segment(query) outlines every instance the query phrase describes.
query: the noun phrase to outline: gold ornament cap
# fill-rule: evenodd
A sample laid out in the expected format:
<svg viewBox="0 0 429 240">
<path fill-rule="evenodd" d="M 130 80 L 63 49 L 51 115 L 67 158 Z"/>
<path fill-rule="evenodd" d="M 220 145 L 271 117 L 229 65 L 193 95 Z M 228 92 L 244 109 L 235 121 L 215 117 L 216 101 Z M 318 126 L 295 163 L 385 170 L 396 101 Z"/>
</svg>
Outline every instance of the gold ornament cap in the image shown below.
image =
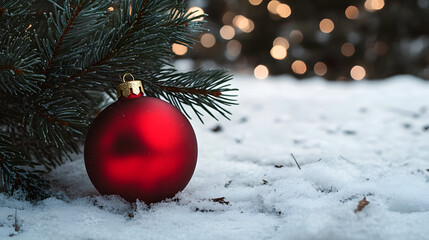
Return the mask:
<svg viewBox="0 0 429 240">
<path fill-rule="evenodd" d="M 144 95 L 144 91 L 142 83 L 140 80 L 135 80 L 134 76 L 132 74 L 128 73 L 126 73 L 122 78 L 122 83 L 118 85 L 117 90 L 117 94 L 118 98 L 123 97 L 128 97 L 132 94 L 137 95 L 141 94 Z M 133 79 L 131 81 L 127 81 L 125 78 L 128 76 L 129 76 Z"/>
</svg>

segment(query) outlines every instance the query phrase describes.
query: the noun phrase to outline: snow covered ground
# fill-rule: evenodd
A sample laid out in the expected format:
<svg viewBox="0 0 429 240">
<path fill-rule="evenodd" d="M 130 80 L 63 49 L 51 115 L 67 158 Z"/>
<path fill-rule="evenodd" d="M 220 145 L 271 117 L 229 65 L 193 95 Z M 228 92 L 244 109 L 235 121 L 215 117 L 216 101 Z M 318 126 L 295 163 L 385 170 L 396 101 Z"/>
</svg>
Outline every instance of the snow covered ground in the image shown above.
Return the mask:
<svg viewBox="0 0 429 240">
<path fill-rule="evenodd" d="M 199 141 L 199 157 L 196 171 L 192 180 L 176 201 L 166 201 L 149 207 L 141 203 L 131 205 L 114 196 L 99 196 L 86 175 L 82 157 L 57 169 L 50 175 L 57 189 L 68 195 L 68 200 L 49 198 L 36 206 L 0 195 L 0 239 L 67 239 L 272 239 L 429 239 L 429 83 L 405 75 L 380 82 L 329 83 L 316 79 L 300 82 L 288 77 L 280 77 L 267 80 L 256 80 L 249 76 L 237 76 L 233 83 L 239 88 L 239 106 L 233 108 L 234 114 L 231 121 L 214 122 L 207 117 L 205 126 L 196 120 L 192 121 Z M 354 212 L 365 195 L 369 203 L 362 211 Z M 217 202 L 209 199 L 225 197 Z M 220 125 L 220 132 L 211 130 Z M 290 153 L 294 155 L 301 168 L 295 162 Z"/>
</svg>

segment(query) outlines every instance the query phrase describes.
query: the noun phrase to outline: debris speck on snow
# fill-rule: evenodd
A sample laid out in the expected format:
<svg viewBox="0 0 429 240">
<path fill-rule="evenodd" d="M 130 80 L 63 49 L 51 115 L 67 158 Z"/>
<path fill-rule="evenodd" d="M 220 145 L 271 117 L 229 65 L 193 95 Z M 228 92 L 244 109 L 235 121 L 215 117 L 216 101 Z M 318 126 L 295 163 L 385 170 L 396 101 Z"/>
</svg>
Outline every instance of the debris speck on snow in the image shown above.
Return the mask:
<svg viewBox="0 0 429 240">
<path fill-rule="evenodd" d="M 357 208 L 353 211 L 356 213 L 361 211 L 371 202 L 367 201 L 366 197 L 365 196 L 361 201 L 359 201 Z"/>
<path fill-rule="evenodd" d="M 211 129 L 211 131 L 216 133 L 219 132 L 223 131 L 223 129 L 221 125 L 217 125 Z"/>
</svg>

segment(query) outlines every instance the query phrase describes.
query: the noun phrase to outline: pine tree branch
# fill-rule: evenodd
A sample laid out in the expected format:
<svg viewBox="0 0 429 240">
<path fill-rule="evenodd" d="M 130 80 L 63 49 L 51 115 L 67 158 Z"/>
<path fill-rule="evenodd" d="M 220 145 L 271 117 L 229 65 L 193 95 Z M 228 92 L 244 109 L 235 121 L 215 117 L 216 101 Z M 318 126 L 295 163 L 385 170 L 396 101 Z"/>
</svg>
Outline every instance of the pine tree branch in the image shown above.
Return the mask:
<svg viewBox="0 0 429 240">
<path fill-rule="evenodd" d="M 180 87 L 166 86 L 158 84 L 156 85 L 158 86 L 165 91 L 171 92 L 188 94 L 199 95 L 211 95 L 215 97 L 218 97 L 222 95 L 222 92 L 218 90 L 208 90 L 204 89 Z"/>
<path fill-rule="evenodd" d="M 124 45 L 120 45 L 108 52 L 99 60 L 88 65 L 79 72 L 71 76 L 72 77 L 62 79 L 61 82 L 64 84 L 71 82 L 78 78 L 83 78 L 89 73 L 95 70 L 96 67 L 101 66 L 105 64 L 110 60 L 114 58 L 121 53 L 121 49 Z M 134 21 L 127 23 L 131 26 L 128 30 L 118 42 L 124 42 L 128 39 L 132 37 L 133 34 L 141 23 L 141 20 L 145 12 L 145 6 L 148 2 L 148 0 L 144 0 L 141 6 L 141 10 L 137 13 L 137 16 Z M 44 85 L 51 88 L 55 86 L 47 83 Z"/>
<path fill-rule="evenodd" d="M 81 72 L 74 75 L 69 78 L 64 78 L 62 81 L 62 83 L 67 83 L 73 81 L 77 78 L 79 77 L 80 78 L 84 77 L 85 75 L 95 70 L 95 67 L 100 66 L 106 64 L 109 60 L 113 58 L 121 52 L 120 49 L 111 54 L 106 56 L 105 57 L 82 71 Z"/>
<path fill-rule="evenodd" d="M 132 27 L 128 34 L 131 35 L 139 25 L 141 23 L 141 19 L 143 15 L 145 12 L 144 6 L 147 4 L 148 0 L 144 0 L 144 1 L 141 7 L 141 10 L 138 12 L 136 21 L 132 24 Z"/>
<path fill-rule="evenodd" d="M 120 38 L 116 39 L 116 43 L 111 45 L 115 47 L 108 50 L 110 51 L 104 51 L 105 55 L 100 56 L 100 60 L 92 61 L 78 72 L 68 77 L 61 80 L 62 85 L 56 85 L 56 86 L 45 83 L 51 87 L 59 87 L 74 81 L 77 79 L 81 79 L 94 72 L 95 72 L 97 67 L 109 66 L 113 70 L 121 70 L 113 64 L 109 63 L 110 59 L 114 62 L 118 61 L 117 57 L 122 58 L 126 57 L 130 58 L 133 56 L 118 56 L 123 52 L 129 51 L 134 43 L 130 45 L 130 41 L 135 41 L 139 38 L 134 35 L 145 25 L 141 22 L 145 13 L 145 8 L 149 1 L 145 0 L 139 6 L 140 10 L 136 13 L 137 17 L 131 17 L 125 22 L 130 28 L 121 28 L 126 31 L 119 34 Z M 159 28 L 164 28 L 159 30 L 164 31 L 168 34 L 178 30 L 168 27 L 189 26 L 189 22 L 194 20 L 197 17 L 189 18 L 184 13 L 176 12 L 170 15 L 171 20 L 170 20 L 165 23 L 159 24 Z M 182 43 L 187 45 L 192 42 L 188 40 L 183 40 Z M 153 13 L 149 12 L 145 18 L 151 19 L 150 13 L 156 15 L 156 12 Z M 162 35 L 161 39 L 163 38 L 166 40 L 172 37 L 170 36 L 166 36 Z M 189 35 L 186 30 L 180 30 L 185 35 Z M 128 4 L 126 0 L 122 7 L 128 7 Z M 122 11 L 128 12 L 129 8 L 126 8 Z M 144 34 L 146 35 L 150 35 L 150 31 Z M 177 41 L 170 41 L 169 45 Z M 195 26 L 199 24 L 198 22 L 194 22 Z M 141 42 L 145 40 L 137 40 Z M 140 51 L 136 49 L 134 52 Z M 115 75 L 114 71 L 111 75 Z M 160 1 L 157 4 L 164 2 Z M 137 34 L 142 34 L 142 31 Z M 166 62 L 162 63 L 166 65 Z M 157 35 L 159 31 L 156 32 Z M 178 10 L 174 10 L 173 12 Z M 107 36 L 108 40 L 109 36 Z M 162 60 L 162 58 L 158 58 Z M 98 72 L 99 76 L 100 72 Z"/>
<path fill-rule="evenodd" d="M 118 50 L 110 55 L 109 55 L 102 59 L 85 69 L 80 72 L 75 74 L 68 78 L 64 78 L 60 81 L 64 84 L 66 84 L 75 80 L 78 78 L 82 78 L 83 77 L 87 74 L 90 73 L 95 70 L 95 67 L 100 66 L 106 63 L 120 53 L 120 50 Z M 48 89 L 56 87 L 54 84 L 45 82 L 42 86 L 43 88 L 47 88 Z"/>
<path fill-rule="evenodd" d="M 117 75 L 129 71 L 143 81 L 147 95 L 164 99 L 175 105 L 186 114 L 185 106 L 189 106 L 201 120 L 203 111 L 216 118 L 210 111 L 216 112 L 227 118 L 229 112 L 226 107 L 236 104 L 229 85 L 231 78 L 224 70 L 197 70 L 185 73 L 178 72 L 170 62 L 173 54 L 171 46 L 174 42 L 189 46 L 196 42 L 199 34 L 205 30 L 202 26 L 203 22 L 188 12 L 186 1 L 168 0 L 114 0 L 113 4 L 119 4 L 115 11 L 107 11 L 112 4 L 112 0 L 54 0 L 36 1 L 14 0 L 0 0 L 0 9 L 8 9 L 0 13 L 0 94 L 0 176 L 8 194 L 12 194 L 20 189 L 28 196 L 41 196 L 46 190 L 41 173 L 32 166 L 48 171 L 63 163 L 73 153 L 79 153 L 85 140 L 85 134 L 89 123 L 95 116 L 91 114 L 103 108 L 105 95 L 114 92 L 118 80 Z M 25 31 L 31 22 L 33 28 L 29 31 Z"/>
<path fill-rule="evenodd" d="M 61 45 L 63 44 L 64 39 L 66 35 L 70 30 L 80 12 L 81 12 L 83 7 L 89 0 L 86 0 L 76 7 L 74 12 L 68 22 L 68 23 L 64 29 L 54 49 L 51 57 L 44 71 L 44 75 L 50 74 L 49 73 L 50 69 L 53 62 Z"/>
<path fill-rule="evenodd" d="M 20 151 L 13 146 L 11 141 L 7 136 L 0 132 L 0 180 L 7 193 L 12 194 L 21 189 L 27 198 L 38 199 L 48 196 L 47 192 L 48 186 L 47 182 L 35 174 L 35 169 L 30 170 L 29 168 L 33 168 L 37 165 L 24 156 Z"/>
<path fill-rule="evenodd" d="M 59 120 L 57 119 L 53 116 L 49 114 L 45 111 L 39 110 L 41 109 L 36 109 L 36 112 L 41 116 L 46 119 L 47 119 L 51 122 L 55 124 L 58 124 L 65 127 L 69 127 L 69 124 L 65 121 Z"/>
</svg>

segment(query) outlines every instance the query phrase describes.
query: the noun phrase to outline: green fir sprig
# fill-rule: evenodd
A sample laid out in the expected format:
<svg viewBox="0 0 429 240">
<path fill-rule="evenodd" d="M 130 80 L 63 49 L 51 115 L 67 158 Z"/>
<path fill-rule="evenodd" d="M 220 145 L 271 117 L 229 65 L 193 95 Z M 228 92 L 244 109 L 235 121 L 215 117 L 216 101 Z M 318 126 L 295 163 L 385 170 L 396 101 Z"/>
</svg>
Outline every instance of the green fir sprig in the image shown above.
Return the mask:
<svg viewBox="0 0 429 240">
<path fill-rule="evenodd" d="M 120 83 L 119 75 L 130 72 L 143 82 L 147 95 L 164 99 L 177 107 L 190 117 L 190 112 L 184 109 L 188 106 L 201 121 L 205 112 L 215 119 L 217 114 L 227 118 L 230 113 L 226 107 L 236 104 L 234 92 L 229 83 L 232 77 L 223 69 L 207 70 L 200 69 L 188 72 L 178 72 L 171 63 L 173 54 L 171 48 L 173 42 L 189 47 L 197 41 L 199 35 L 206 30 L 203 26 L 202 16 L 188 13 L 187 1 L 175 0 L 125 0 L 121 1 L 101 0 L 0 0 L 0 169 L 2 189 L 9 195 L 19 192 L 29 199 L 40 199 L 50 196 L 49 183 L 42 177 L 45 173 L 71 159 L 71 154 L 80 152 L 89 123 L 104 106 L 106 94 L 114 98 L 116 86 Z"/>
</svg>

